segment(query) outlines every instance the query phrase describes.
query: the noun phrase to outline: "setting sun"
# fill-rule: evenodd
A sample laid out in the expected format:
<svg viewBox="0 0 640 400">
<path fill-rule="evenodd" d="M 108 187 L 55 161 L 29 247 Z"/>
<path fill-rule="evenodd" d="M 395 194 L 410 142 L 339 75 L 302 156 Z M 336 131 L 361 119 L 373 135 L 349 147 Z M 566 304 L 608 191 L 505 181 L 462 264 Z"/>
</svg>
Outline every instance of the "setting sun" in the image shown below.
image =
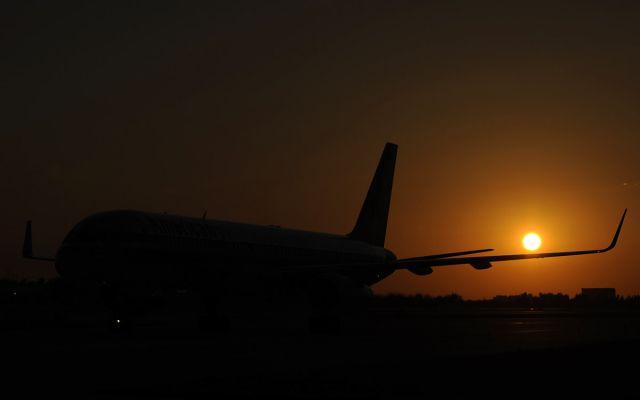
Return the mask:
<svg viewBox="0 0 640 400">
<path fill-rule="evenodd" d="M 539 235 L 535 233 L 527 233 L 523 238 L 522 243 L 526 250 L 534 251 L 536 250 L 540 247 L 541 243 L 541 239 Z"/>
</svg>

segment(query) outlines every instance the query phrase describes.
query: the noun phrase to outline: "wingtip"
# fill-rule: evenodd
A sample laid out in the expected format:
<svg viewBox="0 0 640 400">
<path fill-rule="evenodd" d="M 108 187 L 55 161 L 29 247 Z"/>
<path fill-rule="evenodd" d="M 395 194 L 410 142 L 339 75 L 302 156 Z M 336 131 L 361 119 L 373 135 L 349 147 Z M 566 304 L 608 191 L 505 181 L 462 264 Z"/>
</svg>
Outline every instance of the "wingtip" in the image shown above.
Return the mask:
<svg viewBox="0 0 640 400">
<path fill-rule="evenodd" d="M 33 256 L 32 245 L 32 235 L 31 220 L 28 220 L 26 224 L 25 234 L 22 253 L 23 258 L 32 258 Z"/>
<path fill-rule="evenodd" d="M 621 230 L 623 224 L 627 213 L 627 208 L 624 209 L 624 210 L 618 226 L 616 233 L 616 239 L 619 234 Z"/>
<path fill-rule="evenodd" d="M 625 208 L 617 228 L 614 236 L 611 243 L 607 248 L 602 250 L 602 252 L 608 251 L 612 249 L 616 246 L 622 227 L 627 213 L 627 208 Z"/>
</svg>

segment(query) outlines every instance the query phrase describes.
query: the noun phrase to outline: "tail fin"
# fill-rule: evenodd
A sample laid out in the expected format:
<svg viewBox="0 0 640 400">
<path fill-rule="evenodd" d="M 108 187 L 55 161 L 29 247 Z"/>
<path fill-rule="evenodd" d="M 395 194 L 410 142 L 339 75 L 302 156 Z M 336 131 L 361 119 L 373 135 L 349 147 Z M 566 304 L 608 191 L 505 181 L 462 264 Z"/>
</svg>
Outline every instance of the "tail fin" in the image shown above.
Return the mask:
<svg viewBox="0 0 640 400">
<path fill-rule="evenodd" d="M 352 231 L 348 236 L 352 239 L 359 240 L 378 246 L 384 246 L 391 195 L 397 150 L 398 145 L 391 143 L 387 143 L 385 147 L 379 162 L 377 168 L 355 226 Z"/>
</svg>

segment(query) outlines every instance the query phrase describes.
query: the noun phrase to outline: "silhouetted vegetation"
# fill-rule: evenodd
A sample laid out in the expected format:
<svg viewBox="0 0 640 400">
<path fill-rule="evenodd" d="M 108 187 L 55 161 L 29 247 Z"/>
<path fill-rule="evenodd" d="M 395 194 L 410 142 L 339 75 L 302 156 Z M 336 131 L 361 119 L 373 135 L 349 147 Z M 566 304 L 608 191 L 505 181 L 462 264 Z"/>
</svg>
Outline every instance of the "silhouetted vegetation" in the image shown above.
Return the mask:
<svg viewBox="0 0 640 400">
<path fill-rule="evenodd" d="M 402 307 L 448 307 L 452 306 L 486 308 L 527 308 L 534 309 L 567 308 L 605 307 L 628 308 L 635 308 L 640 309 L 640 295 L 628 296 L 629 297 L 618 296 L 613 299 L 590 299 L 580 294 L 573 297 L 562 293 L 540 293 L 536 295 L 527 292 L 515 295 L 498 295 L 491 299 L 473 300 L 465 300 L 459 295 L 454 293 L 443 296 L 432 296 L 420 294 L 412 295 L 395 294 L 379 295 L 374 296 L 373 304 L 379 306 Z"/>
<path fill-rule="evenodd" d="M 439 308 L 450 308 L 454 307 L 465 308 L 527 308 L 534 309 L 567 308 L 610 307 L 629 309 L 640 309 L 640 295 L 628 296 L 619 296 L 609 299 L 598 299 L 586 298 L 581 293 L 572 297 L 562 293 L 540 293 L 536 295 L 527 292 L 515 295 L 499 295 L 490 299 L 474 300 L 467 300 L 458 294 L 454 293 L 442 296 L 433 296 L 422 294 L 409 295 L 397 294 L 374 295 L 369 304 L 375 307 Z M 72 292 L 59 279 L 43 280 L 19 280 L 0 279 L 0 306 L 15 305 L 29 305 L 48 306 L 76 304 L 82 304 L 89 307 L 84 301 L 78 301 L 77 294 Z"/>
</svg>

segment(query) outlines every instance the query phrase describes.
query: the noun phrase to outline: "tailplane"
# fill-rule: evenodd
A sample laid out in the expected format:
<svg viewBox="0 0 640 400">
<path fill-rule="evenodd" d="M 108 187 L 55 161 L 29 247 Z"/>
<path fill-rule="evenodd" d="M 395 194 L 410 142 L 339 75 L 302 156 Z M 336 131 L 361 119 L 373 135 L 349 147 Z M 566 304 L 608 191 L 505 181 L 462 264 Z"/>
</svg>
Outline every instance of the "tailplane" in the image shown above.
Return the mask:
<svg viewBox="0 0 640 400">
<path fill-rule="evenodd" d="M 352 239 L 359 240 L 378 246 L 384 246 L 391 195 L 397 150 L 398 145 L 391 143 L 386 144 L 356 223 L 352 231 L 348 236 Z"/>
</svg>

